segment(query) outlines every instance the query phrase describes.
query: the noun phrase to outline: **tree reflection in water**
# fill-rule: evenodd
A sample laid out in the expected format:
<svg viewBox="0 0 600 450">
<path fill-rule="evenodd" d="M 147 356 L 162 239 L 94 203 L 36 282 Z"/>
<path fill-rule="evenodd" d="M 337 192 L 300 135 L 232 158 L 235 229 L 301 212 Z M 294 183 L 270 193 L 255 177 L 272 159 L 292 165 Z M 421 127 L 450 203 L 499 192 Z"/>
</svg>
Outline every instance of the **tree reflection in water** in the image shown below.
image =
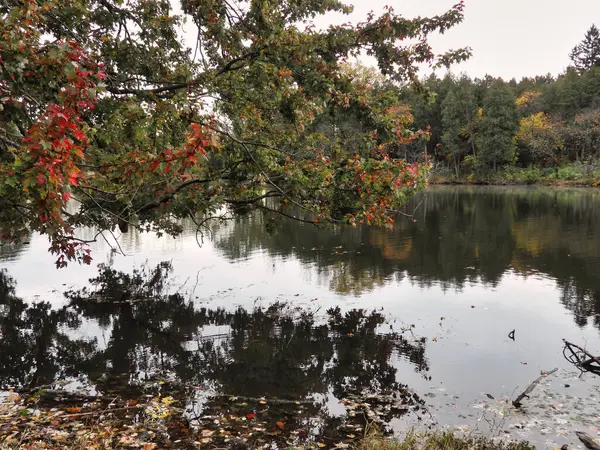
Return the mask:
<svg viewBox="0 0 600 450">
<path fill-rule="evenodd" d="M 225 414 L 265 418 L 287 424 L 278 433 L 300 439 L 314 433 L 334 439 L 337 434 L 355 431 L 368 419 L 386 423 L 410 410 L 422 410 L 422 401 L 401 383 L 396 362 L 400 355 L 425 376 L 428 369 L 424 342 L 406 338 L 400 333 L 380 332 L 386 319 L 378 312 L 329 310 L 324 317 L 280 304 L 250 311 L 240 308 L 234 310 L 199 308 L 180 294 L 168 292 L 171 263 L 163 263 L 152 269 L 142 268 L 129 275 L 101 265 L 97 278 L 90 280 L 93 287 L 67 293 L 68 304 L 53 310 L 47 302 L 28 304 L 16 296 L 14 282 L 5 271 L 0 272 L 1 333 L 0 348 L 0 382 L 3 387 L 33 388 L 44 385 L 53 386 L 60 380 L 80 378 L 95 384 L 100 391 L 127 396 L 140 394 L 133 387 L 141 388 L 158 379 L 167 379 L 187 404 L 189 418 L 199 421 L 208 416 L 205 426 L 213 426 L 213 417 Z M 337 400 L 347 399 L 348 414 L 333 414 L 329 407 Z M 103 331 L 87 338 L 80 338 L 93 324 Z M 201 412 L 195 401 L 203 399 Z"/>
<path fill-rule="evenodd" d="M 392 231 L 367 226 L 347 227 L 318 227 L 283 220 L 275 234 L 264 233 L 270 218 L 258 212 L 239 217 L 226 225 L 214 225 L 215 245 L 226 258 L 233 260 L 243 259 L 259 250 L 274 256 L 292 256 L 314 270 L 320 282 L 339 294 L 362 294 L 387 284 L 392 280 L 407 279 L 423 287 L 438 285 L 445 289 L 461 289 L 470 283 L 496 285 L 506 274 L 515 273 L 527 277 L 533 274 L 542 274 L 556 280 L 562 304 L 572 312 L 576 323 L 582 327 L 591 319 L 600 328 L 600 226 L 600 193 L 592 189 L 575 189 L 472 187 L 437 187 L 416 197 L 405 209 L 411 213 L 417 205 L 416 222 L 400 217 Z M 296 211 L 297 216 L 302 217 L 302 211 Z"/>
</svg>

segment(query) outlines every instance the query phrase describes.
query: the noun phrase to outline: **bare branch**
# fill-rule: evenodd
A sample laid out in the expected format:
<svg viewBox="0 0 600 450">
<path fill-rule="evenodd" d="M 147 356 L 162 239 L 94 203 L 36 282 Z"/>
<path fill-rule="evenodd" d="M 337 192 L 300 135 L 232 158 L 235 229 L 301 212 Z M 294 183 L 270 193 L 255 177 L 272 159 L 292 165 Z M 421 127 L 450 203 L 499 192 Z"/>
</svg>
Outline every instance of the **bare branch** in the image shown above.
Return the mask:
<svg viewBox="0 0 600 450">
<path fill-rule="evenodd" d="M 261 209 L 270 212 L 280 215 L 299 222 L 304 223 L 310 224 L 318 227 L 318 223 L 316 223 L 313 221 L 308 220 L 304 219 L 285 213 L 284 212 L 280 210 L 276 210 L 265 206 L 261 204 L 257 204 L 256 206 Z"/>
<path fill-rule="evenodd" d="M 143 213 L 152 209 L 156 208 L 165 203 L 173 199 L 177 193 L 189 186 L 196 184 L 207 183 L 215 180 L 212 179 L 193 179 L 185 182 L 173 189 L 173 191 L 158 200 L 149 203 L 143 206 L 134 212 L 139 213 Z"/>
</svg>

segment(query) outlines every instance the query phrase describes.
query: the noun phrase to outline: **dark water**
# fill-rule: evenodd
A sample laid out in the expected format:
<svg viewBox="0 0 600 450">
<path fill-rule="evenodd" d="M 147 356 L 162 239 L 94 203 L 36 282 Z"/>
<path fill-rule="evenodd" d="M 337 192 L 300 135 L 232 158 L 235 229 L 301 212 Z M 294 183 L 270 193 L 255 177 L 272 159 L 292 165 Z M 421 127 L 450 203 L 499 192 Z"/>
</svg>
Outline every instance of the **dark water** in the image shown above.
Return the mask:
<svg viewBox="0 0 600 450">
<path fill-rule="evenodd" d="M 34 236 L 27 245 L 0 248 L 0 266 L 6 270 L 0 278 L 0 383 L 1 387 L 53 385 L 71 388 L 91 384 L 100 392 L 112 391 L 127 381 L 133 385 L 162 376 L 194 389 L 186 392 L 188 416 L 196 422 L 222 413 L 230 397 L 280 399 L 271 404 L 268 418 L 284 420 L 296 439 L 349 433 L 364 425 L 364 411 L 357 415 L 352 402 L 370 402 L 372 418 L 389 431 L 434 425 L 460 428 L 466 431 L 529 439 L 542 448 L 577 443 L 571 431 L 579 429 L 598 436 L 600 385 L 595 374 L 581 373 L 562 357 L 563 337 L 600 355 L 600 194 L 598 190 L 438 187 L 406 207 L 410 213 L 417 204 L 416 222 L 402 217 L 393 232 L 370 228 L 322 228 L 284 221 L 274 235 L 264 232 L 268 218 L 260 214 L 247 215 L 226 224 L 215 224 L 200 248 L 192 224 L 178 240 L 133 234 L 119 237 L 126 256 L 115 256 L 112 269 L 74 266 L 56 272 L 44 238 Z M 560 369 L 539 386 L 520 413 L 508 404 L 544 370 Z M 94 249 L 95 263 L 109 261 L 109 245 L 99 242 Z M 232 407 L 241 415 L 256 412 L 253 406 L 240 401 Z M 515 341 L 507 336 L 515 329 Z"/>
</svg>

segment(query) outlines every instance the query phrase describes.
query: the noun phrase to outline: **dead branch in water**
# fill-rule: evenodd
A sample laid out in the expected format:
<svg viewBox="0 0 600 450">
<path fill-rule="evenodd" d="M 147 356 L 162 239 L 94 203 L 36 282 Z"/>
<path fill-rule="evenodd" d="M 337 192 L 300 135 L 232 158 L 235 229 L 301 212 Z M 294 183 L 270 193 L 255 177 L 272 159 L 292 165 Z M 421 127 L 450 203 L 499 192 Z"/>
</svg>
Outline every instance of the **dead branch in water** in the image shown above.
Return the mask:
<svg viewBox="0 0 600 450">
<path fill-rule="evenodd" d="M 521 408 L 521 402 L 525 397 L 529 398 L 529 395 L 533 390 L 541 381 L 541 380 L 550 375 L 558 371 L 558 368 L 554 368 L 553 370 L 547 372 L 543 372 L 541 376 L 531 383 L 526 390 L 515 399 L 512 403 L 515 408 Z"/>
<path fill-rule="evenodd" d="M 600 358 L 593 355 L 583 348 L 575 344 L 569 342 L 563 339 L 564 345 L 563 354 L 565 358 L 583 372 L 588 371 L 598 374 L 600 374 Z"/>
<path fill-rule="evenodd" d="M 591 450 L 600 450 L 600 445 L 590 436 L 583 432 L 577 431 L 576 430 L 576 434 L 580 440 L 585 446 L 587 448 Z"/>
</svg>

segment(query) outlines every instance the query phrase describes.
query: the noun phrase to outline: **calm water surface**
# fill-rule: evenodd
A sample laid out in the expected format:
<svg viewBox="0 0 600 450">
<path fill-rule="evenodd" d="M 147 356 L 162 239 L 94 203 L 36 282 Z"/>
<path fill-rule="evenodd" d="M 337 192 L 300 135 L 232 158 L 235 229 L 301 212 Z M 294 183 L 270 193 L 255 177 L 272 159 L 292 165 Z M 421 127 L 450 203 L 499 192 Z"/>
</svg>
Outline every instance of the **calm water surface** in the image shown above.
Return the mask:
<svg viewBox="0 0 600 450">
<path fill-rule="evenodd" d="M 152 284 L 125 289 L 126 281 L 116 272 L 105 271 L 91 288 L 87 280 L 99 274 L 97 264 L 109 261 L 109 246 L 101 242 L 93 246 L 95 265 L 55 270 L 44 239 L 36 236 L 20 247 L 0 247 L 0 267 L 6 270 L 0 280 L 0 386 L 43 385 L 67 380 L 76 385 L 91 381 L 101 392 L 116 375 L 132 382 L 160 374 L 203 389 L 188 397 L 188 413 L 196 419 L 220 409 L 215 393 L 252 397 L 266 397 L 308 402 L 303 414 L 281 410 L 315 436 L 352 421 L 342 399 L 379 395 L 378 419 L 389 432 L 437 425 L 514 438 L 527 438 L 542 448 L 578 443 L 572 432 L 577 428 L 598 436 L 600 383 L 594 374 L 580 372 L 563 358 L 563 338 L 600 354 L 600 194 L 598 190 L 531 188 L 436 187 L 406 207 L 409 212 L 419 203 L 414 222 L 401 217 L 394 231 L 363 227 L 320 228 L 294 222 L 283 222 L 275 234 L 265 233 L 266 217 L 254 213 L 224 224 L 215 224 L 200 247 L 193 225 L 178 239 L 131 233 L 118 238 L 126 256 L 114 255 L 113 269 L 129 273 L 145 264 Z M 505 402 L 521 393 L 541 372 L 557 367 L 560 371 L 539 386 L 520 413 Z M 395 392 L 416 394 L 401 407 L 386 399 Z M 63 293 L 87 286 L 91 292 Z M 164 261 L 172 262 L 154 273 L 152 269 Z M 515 329 L 515 341 L 507 336 Z"/>
</svg>

